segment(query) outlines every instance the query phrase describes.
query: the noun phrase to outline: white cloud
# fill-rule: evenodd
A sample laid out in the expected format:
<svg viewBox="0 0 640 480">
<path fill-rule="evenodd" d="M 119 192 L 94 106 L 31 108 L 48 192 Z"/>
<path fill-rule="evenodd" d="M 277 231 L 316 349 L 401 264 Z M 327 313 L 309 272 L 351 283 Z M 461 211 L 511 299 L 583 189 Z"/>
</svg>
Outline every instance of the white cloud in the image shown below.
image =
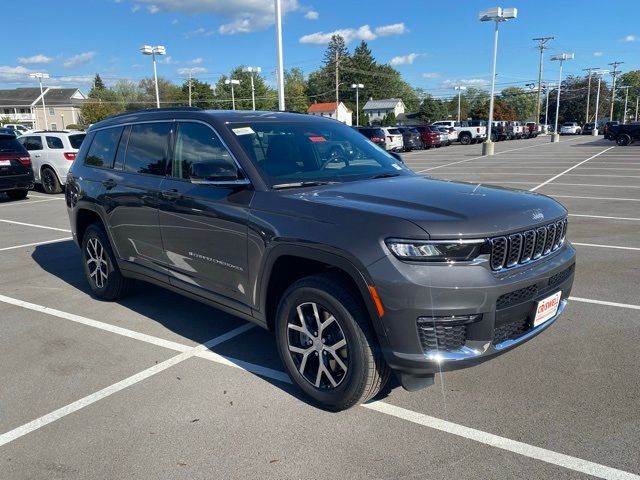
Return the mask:
<svg viewBox="0 0 640 480">
<path fill-rule="evenodd" d="M 189 63 L 193 65 L 198 65 L 203 63 L 204 61 L 202 57 L 197 57 L 188 62 Z"/>
<path fill-rule="evenodd" d="M 152 4 L 147 7 L 148 12 L 153 15 L 154 14 L 158 13 L 161 10 L 157 6 Z"/>
<path fill-rule="evenodd" d="M 186 68 L 178 69 L 177 72 L 178 75 L 189 75 L 189 71 L 193 75 L 201 74 L 207 72 L 207 69 L 202 67 L 197 67 L 193 68 Z"/>
<path fill-rule="evenodd" d="M 597 52 L 593 52 L 593 56 L 596 57 L 601 57 L 603 56 L 603 52 L 599 51 L 595 51 Z"/>
<path fill-rule="evenodd" d="M 435 72 L 426 72 L 421 75 L 423 79 L 435 79 L 440 77 L 440 74 Z"/>
<path fill-rule="evenodd" d="M 480 88 L 485 88 L 490 85 L 490 81 L 486 79 L 473 78 L 471 79 L 461 79 L 455 80 L 447 79 L 442 82 L 442 87 L 447 88 L 452 88 L 455 86 L 462 86 Z"/>
<path fill-rule="evenodd" d="M 421 54 L 415 53 L 411 53 L 409 54 L 400 56 L 396 56 L 394 57 L 390 60 L 390 64 L 394 66 L 401 65 L 413 64 L 416 59 L 421 56 Z"/>
<path fill-rule="evenodd" d="M 158 60 L 158 63 L 167 65 L 180 63 L 178 62 L 173 60 L 175 59 L 169 55 L 167 55 Z"/>
<path fill-rule="evenodd" d="M 54 77 L 53 82 L 61 84 L 70 84 L 72 85 L 83 84 L 87 85 L 92 83 L 94 79 L 94 75 L 82 75 L 78 76 L 72 76 Z"/>
<path fill-rule="evenodd" d="M 621 39 L 624 42 L 635 42 L 640 41 L 640 36 L 636 35 L 627 35 Z"/>
<path fill-rule="evenodd" d="M 11 67 L 9 66 L 0 66 L 0 81 L 11 82 L 19 81 L 20 82 L 24 82 L 29 80 L 27 75 L 33 71 L 22 66 Z"/>
<path fill-rule="evenodd" d="M 317 11 L 311 10 L 304 15 L 304 19 L 305 18 L 309 20 L 316 20 L 319 18 L 319 14 Z"/>
<path fill-rule="evenodd" d="M 152 6 L 156 12 L 177 12 L 194 15 L 199 14 L 208 14 L 218 16 L 226 22 L 219 27 L 219 33 L 226 34 L 246 33 L 267 28 L 275 23 L 274 2 L 262 0 L 133 0 L 134 6 L 146 5 L 149 10 Z M 282 0 L 282 9 L 283 15 L 300 8 L 298 0 Z"/>
<path fill-rule="evenodd" d="M 203 37 L 207 37 L 212 35 L 216 32 L 212 30 L 208 30 L 202 27 L 198 28 L 198 29 L 185 33 L 185 38 L 190 39 L 188 38 Z"/>
<path fill-rule="evenodd" d="M 87 63 L 91 61 L 95 56 L 95 52 L 91 51 L 90 52 L 86 52 L 78 54 L 69 58 L 63 62 L 63 66 L 67 68 L 73 68 Z"/>
<path fill-rule="evenodd" d="M 299 40 L 300 43 L 307 44 L 314 44 L 321 45 L 328 44 L 333 35 L 339 35 L 344 38 L 345 43 L 349 43 L 354 40 L 362 40 L 369 41 L 374 40 L 380 36 L 397 35 L 408 32 L 403 24 L 396 24 L 377 27 L 372 31 L 369 25 L 364 25 L 356 29 L 352 28 L 339 29 L 331 32 L 317 32 L 302 36 Z"/>
<path fill-rule="evenodd" d="M 131 11 L 132 13 L 136 13 L 139 9 L 140 11 L 141 6 L 136 4 L 131 7 Z"/>
<path fill-rule="evenodd" d="M 375 30 L 376 36 L 380 36 L 401 35 L 402 34 L 408 33 L 408 30 L 404 24 L 405 23 L 397 23 L 389 25 L 377 27 Z"/>
<path fill-rule="evenodd" d="M 46 56 L 42 54 L 39 54 L 28 57 L 18 57 L 18 63 L 27 65 L 28 64 L 47 64 L 51 63 L 54 59 L 50 57 Z"/>
</svg>

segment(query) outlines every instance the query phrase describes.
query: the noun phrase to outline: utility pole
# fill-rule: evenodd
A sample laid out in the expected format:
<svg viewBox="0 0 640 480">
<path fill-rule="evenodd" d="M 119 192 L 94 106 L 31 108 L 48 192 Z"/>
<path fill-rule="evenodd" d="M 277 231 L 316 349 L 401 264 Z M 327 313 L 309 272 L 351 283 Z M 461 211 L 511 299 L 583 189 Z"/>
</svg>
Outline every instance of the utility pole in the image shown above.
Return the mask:
<svg viewBox="0 0 640 480">
<path fill-rule="evenodd" d="M 617 62 L 608 63 L 613 67 L 613 72 L 612 70 L 611 74 L 613 78 L 612 85 L 611 103 L 610 110 L 610 121 L 613 121 L 613 115 L 615 99 L 615 90 L 616 78 L 619 72 L 617 70 L 617 66 L 624 63 L 625 62 L 621 62 L 615 61 Z"/>
<path fill-rule="evenodd" d="M 537 110 L 536 123 L 540 123 L 540 115 L 541 105 L 540 107 L 541 91 L 542 87 L 541 87 L 543 64 L 543 53 L 545 49 L 547 49 L 546 43 L 555 38 L 553 37 L 540 37 L 538 38 L 533 38 L 532 40 L 540 43 L 535 47 L 540 50 L 539 65 L 538 85 L 537 98 Z"/>
<path fill-rule="evenodd" d="M 635 115 L 635 119 L 634 121 L 638 122 L 638 109 L 640 101 L 640 96 L 636 98 L 636 106 Z"/>
<path fill-rule="evenodd" d="M 285 110 L 284 74 L 283 59 L 282 36 L 282 23 L 281 0 L 275 0 L 276 33 L 277 47 L 277 71 L 278 108 L 281 112 Z"/>
<path fill-rule="evenodd" d="M 335 117 L 337 120 L 338 116 L 339 94 L 339 52 L 336 48 L 335 57 L 335 104 L 336 102 Z"/>
<path fill-rule="evenodd" d="M 623 115 L 623 124 L 626 124 L 627 112 L 628 98 L 628 94 L 630 86 L 626 86 L 621 88 L 626 90 L 625 97 L 625 99 Z"/>
<path fill-rule="evenodd" d="M 592 70 L 597 69 L 599 69 L 599 67 L 591 67 L 587 69 L 583 69 L 583 71 L 588 71 L 588 88 L 587 99 L 586 116 L 585 123 L 589 123 L 589 117 L 590 95 L 590 90 L 591 84 Z"/>
<path fill-rule="evenodd" d="M 192 104 L 192 85 L 191 81 L 192 75 L 192 69 L 189 69 L 188 89 L 189 99 L 189 105 L 191 108 Z"/>
</svg>

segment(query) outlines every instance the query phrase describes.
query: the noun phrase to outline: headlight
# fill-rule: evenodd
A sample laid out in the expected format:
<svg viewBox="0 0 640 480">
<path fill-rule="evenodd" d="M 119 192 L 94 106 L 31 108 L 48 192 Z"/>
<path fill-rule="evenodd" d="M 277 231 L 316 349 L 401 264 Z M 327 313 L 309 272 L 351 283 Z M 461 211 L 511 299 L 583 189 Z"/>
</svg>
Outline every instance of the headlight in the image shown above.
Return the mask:
<svg viewBox="0 0 640 480">
<path fill-rule="evenodd" d="M 397 239 L 390 239 L 386 241 L 387 246 L 396 257 L 402 260 L 439 262 L 466 261 L 472 260 L 478 256 L 485 240 L 453 240 L 449 241 L 445 240 L 420 241 Z"/>
</svg>

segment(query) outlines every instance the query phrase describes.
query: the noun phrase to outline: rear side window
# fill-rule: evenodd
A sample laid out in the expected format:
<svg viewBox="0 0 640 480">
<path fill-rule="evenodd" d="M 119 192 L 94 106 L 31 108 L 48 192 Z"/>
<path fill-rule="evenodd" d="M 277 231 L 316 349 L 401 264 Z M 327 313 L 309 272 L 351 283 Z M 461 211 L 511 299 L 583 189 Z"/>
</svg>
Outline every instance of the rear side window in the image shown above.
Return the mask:
<svg viewBox="0 0 640 480">
<path fill-rule="evenodd" d="M 397 129 L 389 129 L 389 133 L 394 135 L 402 133 Z"/>
<path fill-rule="evenodd" d="M 222 161 L 234 165 L 234 161 L 229 153 L 213 130 L 205 125 L 198 123 L 185 122 L 179 124 L 177 133 L 172 165 L 171 171 L 171 175 L 176 178 L 183 179 L 189 179 L 192 165 L 203 162 Z"/>
<path fill-rule="evenodd" d="M 26 149 L 30 151 L 35 150 L 42 150 L 43 146 L 41 137 L 37 136 L 29 136 L 22 139 L 21 138 L 22 143 Z"/>
<path fill-rule="evenodd" d="M 119 127 L 117 128 L 110 128 L 98 131 L 95 135 L 90 147 L 85 158 L 85 165 L 110 168 L 112 167 L 119 141 L 123 128 Z"/>
<path fill-rule="evenodd" d="M 86 134 L 77 134 L 75 135 L 69 135 L 68 139 L 69 139 L 70 144 L 73 149 L 80 149 L 81 145 L 83 141 L 86 136 Z"/>
<path fill-rule="evenodd" d="M 135 173 L 140 173 L 158 175 L 164 175 L 167 156 L 168 139 L 171 131 L 172 123 L 168 122 L 162 122 L 160 123 L 153 123 L 133 125 L 129 138 L 125 159 L 125 171 Z"/>
<path fill-rule="evenodd" d="M 7 153 L 26 153 L 26 150 L 20 142 L 14 138 L 12 138 L 5 136 L 0 136 L 0 154 Z"/>
<path fill-rule="evenodd" d="M 62 141 L 59 137 L 46 136 L 46 141 L 48 148 L 53 149 L 64 149 L 64 146 Z"/>
</svg>

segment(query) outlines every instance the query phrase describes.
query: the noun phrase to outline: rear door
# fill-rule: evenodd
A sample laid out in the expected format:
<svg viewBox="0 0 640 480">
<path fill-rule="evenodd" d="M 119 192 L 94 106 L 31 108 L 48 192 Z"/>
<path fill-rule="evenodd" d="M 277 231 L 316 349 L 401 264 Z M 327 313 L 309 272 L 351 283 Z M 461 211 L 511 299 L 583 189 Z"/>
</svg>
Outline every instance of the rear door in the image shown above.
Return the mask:
<svg viewBox="0 0 640 480">
<path fill-rule="evenodd" d="M 19 140 L 30 154 L 32 162 L 32 166 L 36 183 L 40 181 L 40 171 L 44 161 L 46 160 L 42 137 L 41 135 L 31 135 L 20 137 Z"/>
<path fill-rule="evenodd" d="M 174 285 L 197 294 L 211 297 L 220 303 L 249 313 L 251 287 L 248 283 L 247 241 L 249 207 L 254 191 L 247 187 L 195 184 L 190 181 L 192 167 L 195 163 L 216 161 L 227 162 L 236 168 L 235 160 L 216 132 L 209 125 L 199 122 L 182 121 L 177 124 L 173 153 L 168 176 L 162 182 L 159 203 L 159 221 L 170 281 Z"/>
</svg>

